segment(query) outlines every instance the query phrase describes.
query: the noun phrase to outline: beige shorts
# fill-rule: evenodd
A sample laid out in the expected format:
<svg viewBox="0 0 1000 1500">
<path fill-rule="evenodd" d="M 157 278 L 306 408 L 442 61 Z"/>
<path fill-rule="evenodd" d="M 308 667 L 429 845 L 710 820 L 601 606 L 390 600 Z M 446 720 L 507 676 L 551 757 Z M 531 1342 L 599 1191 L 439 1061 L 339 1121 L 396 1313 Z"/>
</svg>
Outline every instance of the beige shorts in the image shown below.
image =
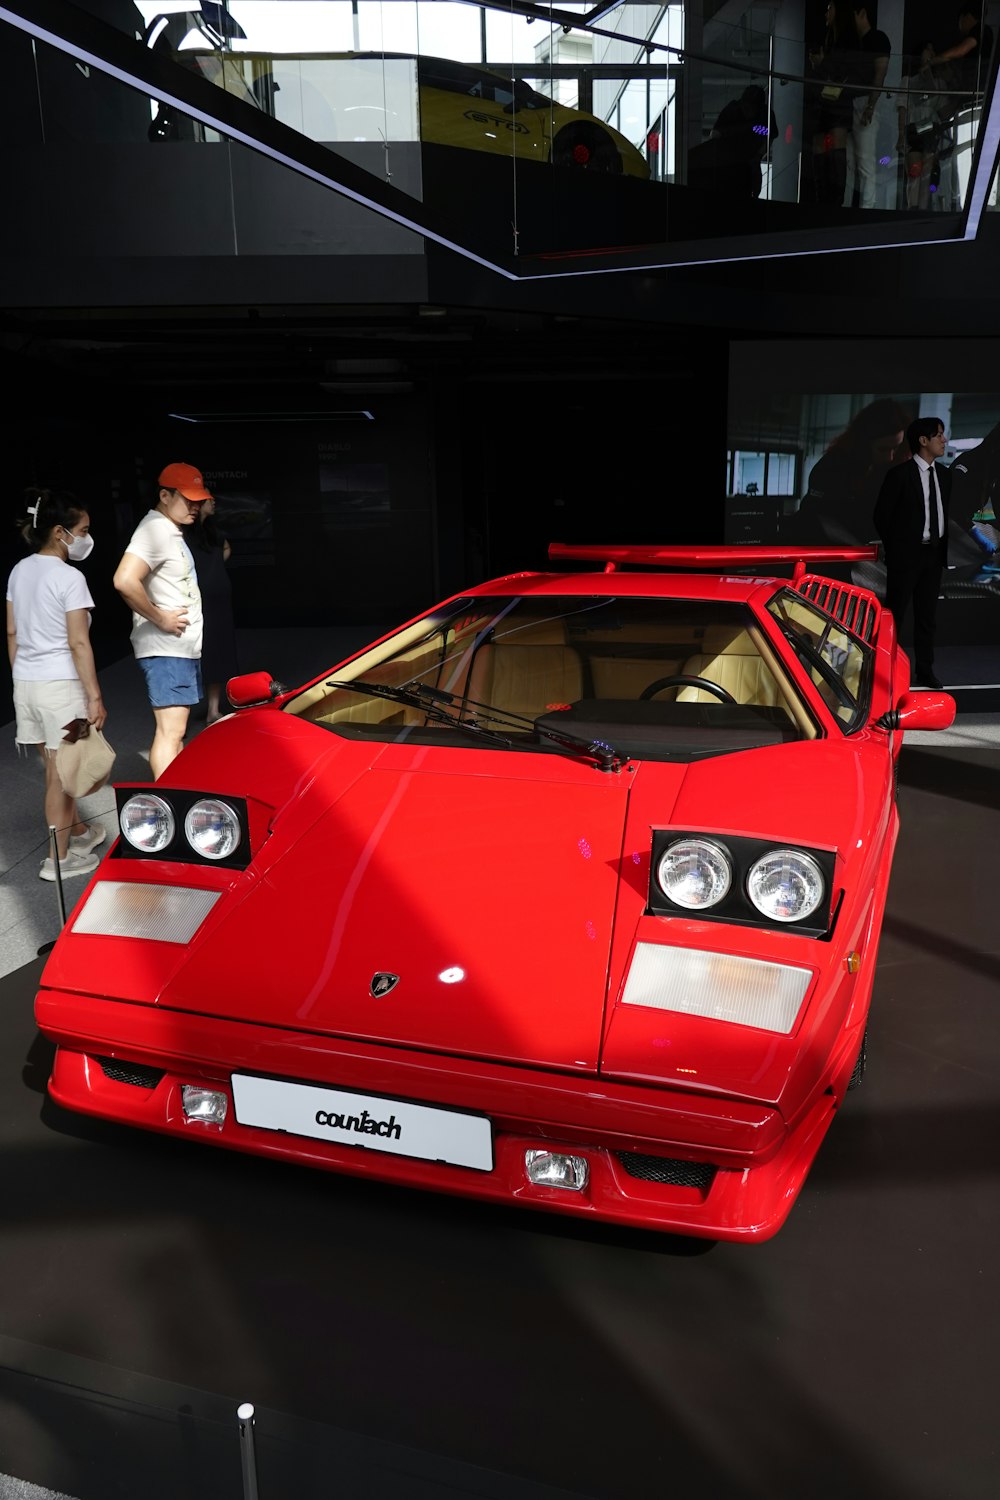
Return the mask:
<svg viewBox="0 0 1000 1500">
<path fill-rule="evenodd" d="M 44 744 L 47 750 L 56 750 L 65 736 L 65 726 L 77 717 L 86 718 L 86 699 L 80 679 L 45 681 L 14 680 L 13 694 L 16 717 L 15 739 L 18 744 L 33 745 Z"/>
</svg>

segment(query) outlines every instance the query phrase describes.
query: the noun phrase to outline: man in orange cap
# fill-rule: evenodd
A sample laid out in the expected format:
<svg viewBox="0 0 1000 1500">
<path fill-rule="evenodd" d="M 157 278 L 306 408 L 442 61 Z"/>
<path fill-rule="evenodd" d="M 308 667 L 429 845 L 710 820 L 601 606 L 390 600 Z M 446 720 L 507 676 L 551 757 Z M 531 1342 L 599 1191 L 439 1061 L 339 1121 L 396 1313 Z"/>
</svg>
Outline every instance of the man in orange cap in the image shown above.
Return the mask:
<svg viewBox="0 0 1000 1500">
<path fill-rule="evenodd" d="M 159 473 L 159 501 L 137 525 L 113 579 L 115 588 L 132 611 L 131 641 L 136 658 L 145 678 L 156 727 L 148 761 L 156 779 L 182 749 L 191 707 L 201 699 L 202 606 L 194 560 L 183 533 L 197 518 L 200 505 L 212 497 L 198 468 L 185 463 L 170 463 Z"/>
</svg>

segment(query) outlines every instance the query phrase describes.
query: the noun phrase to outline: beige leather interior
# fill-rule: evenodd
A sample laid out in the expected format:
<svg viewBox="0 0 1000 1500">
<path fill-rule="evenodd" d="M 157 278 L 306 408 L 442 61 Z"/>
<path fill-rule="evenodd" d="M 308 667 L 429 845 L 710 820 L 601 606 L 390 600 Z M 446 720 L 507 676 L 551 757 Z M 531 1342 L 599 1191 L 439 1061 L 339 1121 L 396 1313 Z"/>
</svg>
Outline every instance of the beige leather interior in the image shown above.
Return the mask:
<svg viewBox="0 0 1000 1500">
<path fill-rule="evenodd" d="M 856 700 L 860 692 L 861 670 L 863 658 L 859 652 L 853 654 L 848 662 L 844 677 L 845 684 Z"/>
<path fill-rule="evenodd" d="M 680 669 L 684 675 L 703 676 L 729 692 L 737 703 L 770 706 L 779 705 L 783 700 L 774 676 L 746 631 L 735 633 L 723 627 L 706 632 L 702 651 L 689 657 Z M 720 701 L 717 696 L 703 689 L 683 685 L 676 692 L 677 701 L 710 703 Z"/>
<path fill-rule="evenodd" d="M 645 688 L 660 678 L 676 674 L 682 670 L 682 658 L 655 661 L 645 657 L 632 658 L 616 656 L 601 657 L 596 655 L 591 661 L 593 697 L 634 701 L 639 699 Z M 670 697 L 669 691 L 665 691 L 664 697 Z"/>
<path fill-rule="evenodd" d="M 564 621 L 548 618 L 504 630 L 502 621 L 494 634 L 473 648 L 483 626 L 474 620 L 463 640 L 452 638 L 447 661 L 441 661 L 441 638 L 429 640 L 423 635 L 397 657 L 367 664 L 365 676 L 392 687 L 416 681 L 454 693 L 458 706 L 475 700 L 533 719 L 557 704 L 571 704 L 585 697 L 638 701 L 645 689 L 658 679 L 675 675 L 703 676 L 727 690 L 739 704 L 783 707 L 807 735 L 815 732 L 810 720 L 783 695 L 766 640 L 757 645 L 749 632 L 729 626 L 711 627 L 698 642 L 699 649 L 678 660 L 617 653 L 614 648 L 621 640 L 617 631 L 605 641 L 588 635 L 589 661 L 568 642 Z M 322 683 L 304 693 L 298 709 L 317 721 L 396 725 L 424 724 L 426 712 L 376 697 L 331 690 Z M 658 699 L 712 704 L 721 701 L 711 692 L 687 686 L 662 689 Z M 625 652 L 643 648 L 644 641 L 622 643 Z"/>
<path fill-rule="evenodd" d="M 548 620 L 534 625 L 522 626 L 480 646 L 472 659 L 466 692 L 467 699 L 491 704 L 531 718 L 541 715 L 552 703 L 571 703 L 583 697 L 584 685 L 583 665 L 578 652 L 567 644 L 564 623 L 558 620 Z"/>
<path fill-rule="evenodd" d="M 391 721 L 400 724 L 418 723 L 423 721 L 424 713 L 378 697 L 324 689 L 314 690 L 310 701 L 309 717 L 316 722 L 328 723 L 349 722 L 375 724 Z M 381 664 L 371 672 L 371 679 L 387 686 L 400 686 L 417 678 L 431 686 L 437 686 L 439 652 L 422 645 L 388 662 Z"/>
</svg>

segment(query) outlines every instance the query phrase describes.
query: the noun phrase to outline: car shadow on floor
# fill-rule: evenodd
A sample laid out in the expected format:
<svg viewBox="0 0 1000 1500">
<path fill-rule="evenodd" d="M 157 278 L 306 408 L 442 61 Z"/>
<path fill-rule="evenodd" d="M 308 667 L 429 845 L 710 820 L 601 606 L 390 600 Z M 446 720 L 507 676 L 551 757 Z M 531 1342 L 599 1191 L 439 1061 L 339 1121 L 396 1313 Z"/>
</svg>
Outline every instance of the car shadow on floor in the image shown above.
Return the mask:
<svg viewBox="0 0 1000 1500">
<path fill-rule="evenodd" d="M 900 786 L 934 793 L 995 810 L 1000 809 L 1000 749 L 943 747 L 932 750 L 906 746 L 905 741 L 899 764 Z"/>
</svg>

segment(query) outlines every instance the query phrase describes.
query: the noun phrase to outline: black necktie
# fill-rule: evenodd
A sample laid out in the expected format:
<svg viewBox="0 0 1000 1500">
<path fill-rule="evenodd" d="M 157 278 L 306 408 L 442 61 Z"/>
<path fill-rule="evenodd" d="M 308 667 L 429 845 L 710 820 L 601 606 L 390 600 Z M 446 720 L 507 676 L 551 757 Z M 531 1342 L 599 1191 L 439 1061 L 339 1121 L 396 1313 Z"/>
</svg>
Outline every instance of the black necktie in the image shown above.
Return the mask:
<svg viewBox="0 0 1000 1500">
<path fill-rule="evenodd" d="M 928 504 L 929 538 L 930 542 L 938 542 L 941 538 L 941 532 L 939 524 L 938 495 L 935 467 L 932 463 L 928 468 Z"/>
</svg>

